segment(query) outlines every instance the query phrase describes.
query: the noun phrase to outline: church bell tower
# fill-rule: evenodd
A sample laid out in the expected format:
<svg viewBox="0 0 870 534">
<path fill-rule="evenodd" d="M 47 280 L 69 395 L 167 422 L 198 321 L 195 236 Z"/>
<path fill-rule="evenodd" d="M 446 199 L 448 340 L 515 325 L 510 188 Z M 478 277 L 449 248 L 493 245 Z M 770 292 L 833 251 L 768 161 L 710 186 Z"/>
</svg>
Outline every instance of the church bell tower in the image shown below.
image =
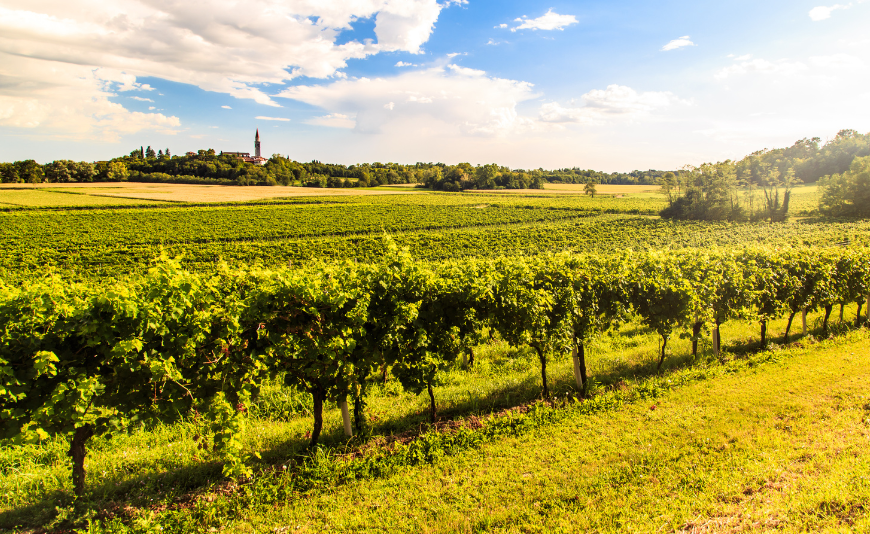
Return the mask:
<svg viewBox="0 0 870 534">
<path fill-rule="evenodd" d="M 261 157 L 261 153 L 260 140 L 259 133 L 258 129 L 257 129 L 255 137 L 255 157 Z"/>
</svg>

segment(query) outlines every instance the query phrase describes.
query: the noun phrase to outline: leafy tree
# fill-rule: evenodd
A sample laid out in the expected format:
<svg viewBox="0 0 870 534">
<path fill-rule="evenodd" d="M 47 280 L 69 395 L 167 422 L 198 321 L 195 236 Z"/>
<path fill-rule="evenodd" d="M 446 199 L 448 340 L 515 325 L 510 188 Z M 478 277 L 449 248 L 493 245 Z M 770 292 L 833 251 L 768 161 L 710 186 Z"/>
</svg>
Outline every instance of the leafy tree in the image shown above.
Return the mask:
<svg viewBox="0 0 870 534">
<path fill-rule="evenodd" d="M 19 182 L 32 183 L 42 183 L 44 180 L 44 172 L 42 166 L 34 160 L 30 159 L 31 160 L 16 161 L 14 164 L 18 179 Z"/>
<path fill-rule="evenodd" d="M 18 183 L 20 180 L 17 170 L 16 166 L 12 163 L 0 163 L 0 182 L 5 183 Z"/>
<path fill-rule="evenodd" d="M 590 180 L 586 182 L 584 189 L 585 194 L 590 195 L 593 199 L 596 193 L 596 183 L 594 180 Z"/>
<path fill-rule="evenodd" d="M 75 162 L 67 160 L 56 160 L 44 167 L 46 181 L 53 183 L 63 183 L 75 181 L 76 166 Z"/>
<path fill-rule="evenodd" d="M 106 181 L 125 181 L 129 177 L 129 173 L 125 164 L 119 161 L 112 161 L 109 162 L 105 172 L 105 177 Z"/>
<path fill-rule="evenodd" d="M 660 214 L 664 218 L 669 218 L 685 220 L 743 220 L 745 216 L 739 200 L 735 167 L 731 160 L 714 164 L 706 163 L 698 167 L 689 167 L 681 176 L 683 194 L 672 201 Z"/>
<path fill-rule="evenodd" d="M 669 205 L 673 205 L 674 195 L 674 190 L 677 186 L 677 179 L 675 173 L 668 171 L 662 176 L 661 183 L 661 188 L 664 193 L 668 196 Z"/>
<path fill-rule="evenodd" d="M 826 215 L 839 216 L 865 217 L 870 216 L 870 156 L 855 158 L 848 171 L 842 174 L 836 174 L 822 178 L 818 183 L 823 194 L 820 203 L 820 211 Z"/>
</svg>

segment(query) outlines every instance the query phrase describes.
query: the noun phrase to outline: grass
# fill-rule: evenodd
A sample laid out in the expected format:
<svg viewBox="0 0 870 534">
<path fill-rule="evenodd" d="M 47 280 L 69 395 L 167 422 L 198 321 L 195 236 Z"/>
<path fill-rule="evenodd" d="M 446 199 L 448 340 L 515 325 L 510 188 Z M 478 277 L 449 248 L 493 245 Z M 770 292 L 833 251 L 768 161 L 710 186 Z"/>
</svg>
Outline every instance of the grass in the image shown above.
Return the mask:
<svg viewBox="0 0 870 534">
<path fill-rule="evenodd" d="M 0 208 L 23 207 L 47 207 L 112 206 L 149 205 L 161 203 L 151 200 L 97 196 L 86 194 L 72 194 L 65 192 L 23 187 L 0 187 Z"/>
<path fill-rule="evenodd" d="M 233 532 L 356 532 L 725 532 L 774 530 L 788 532 L 867 532 L 870 495 L 870 454 L 867 450 L 870 416 L 866 385 L 870 380 L 867 335 L 849 341 L 794 351 L 787 362 L 678 388 L 650 402 L 636 402 L 616 412 L 576 417 L 516 438 L 507 438 L 423 468 L 409 469 L 383 480 L 365 481 L 280 504 L 272 510 L 257 511 L 232 525 Z"/>
<path fill-rule="evenodd" d="M 778 437 L 778 430 L 740 441 L 741 458 L 705 456 L 715 445 L 695 450 L 706 439 L 737 432 L 767 409 L 768 397 L 785 398 L 776 388 L 779 367 L 769 373 L 771 382 L 738 380 L 697 391 L 681 388 L 668 394 L 676 396 L 650 411 L 648 405 L 630 405 L 615 413 L 573 417 L 541 432 L 504 438 L 425 466 L 401 470 L 393 476 L 322 488 L 301 499 L 277 502 L 233 516 L 227 531 L 262 531 L 300 524 L 310 531 L 374 529 L 439 532 L 476 530 L 534 531 L 543 511 L 569 519 L 572 507 L 586 510 L 591 530 L 618 530 L 613 510 L 633 511 L 622 525 L 638 531 L 652 531 L 654 513 L 666 516 L 671 528 L 692 513 L 714 517 L 716 495 L 751 476 L 757 482 L 770 466 L 786 457 L 755 455 L 754 448 Z M 158 525 L 163 507 L 198 494 L 215 498 L 215 515 L 221 510 L 220 459 L 200 448 L 203 425 L 195 420 L 94 440 L 88 460 L 90 496 L 76 510 L 110 510 L 123 504 L 127 515 L 144 524 Z M 0 450 L 0 528 L 47 526 L 61 519 L 71 503 L 65 441 L 50 440 L 40 445 Z M 458 368 L 444 374 L 436 395 L 443 418 L 482 416 L 535 400 L 539 394 L 538 370 L 534 356 L 496 341 L 478 349 L 476 366 L 468 372 Z M 247 450 L 261 453 L 258 469 L 280 466 L 303 451 L 310 426 L 308 397 L 271 385 L 252 413 L 243 437 Z M 648 330 L 631 323 L 589 347 L 590 370 L 600 395 L 653 378 L 657 340 Z M 427 398 L 403 393 L 394 381 L 374 387 L 369 409 L 375 438 L 422 428 L 426 419 Z M 852 368 L 863 366 L 858 359 L 849 369 L 848 380 L 827 371 L 824 362 L 807 367 L 802 362 L 817 351 L 791 349 L 801 357 L 788 360 L 797 382 L 781 382 L 810 395 L 809 405 L 836 396 L 841 389 L 864 376 Z M 731 356 L 756 349 L 757 325 L 734 322 L 722 327 Z M 675 340 L 666 367 L 670 377 L 712 361 L 707 343 L 698 361 L 691 360 L 688 340 Z M 574 391 L 569 359 L 556 355 L 550 369 L 556 395 L 563 398 Z M 344 448 L 337 409 L 326 413 L 326 445 Z M 840 352 L 868 351 L 866 330 L 828 350 L 832 359 Z M 856 490 L 845 486 L 831 494 L 848 503 Z M 789 424 L 811 434 L 810 415 Z M 645 485 L 648 475 L 665 482 L 655 491 Z M 702 483 L 687 476 L 706 470 Z M 780 333 L 784 324 L 772 323 L 771 332 Z M 549 531 L 560 529 L 558 523 L 550 523 Z M 210 501 L 198 501 L 209 511 Z M 672 413 L 667 408 L 686 405 Z"/>
</svg>

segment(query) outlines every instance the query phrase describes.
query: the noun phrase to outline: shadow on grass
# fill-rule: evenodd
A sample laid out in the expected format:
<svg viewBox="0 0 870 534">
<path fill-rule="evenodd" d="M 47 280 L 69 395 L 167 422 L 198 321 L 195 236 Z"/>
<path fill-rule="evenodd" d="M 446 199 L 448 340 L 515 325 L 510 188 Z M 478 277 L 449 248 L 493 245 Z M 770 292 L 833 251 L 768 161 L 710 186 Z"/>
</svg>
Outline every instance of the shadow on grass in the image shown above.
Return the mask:
<svg viewBox="0 0 870 534">
<path fill-rule="evenodd" d="M 147 507 L 178 504 L 196 499 L 197 494 L 211 489 L 214 482 L 223 481 L 221 461 L 202 461 L 170 470 L 131 477 L 121 482 L 110 481 L 89 487 L 87 496 L 77 502 L 68 491 L 56 490 L 47 493 L 32 503 L 0 513 L 0 529 L 43 528 L 59 521 L 72 505 L 78 510 L 91 510 L 100 515 L 110 514 L 128 507 Z M 514 382 L 493 389 L 478 397 L 447 395 L 446 406 L 440 407 L 439 420 L 446 421 L 490 414 L 539 400 L 541 396 L 541 386 L 536 359 L 520 356 L 530 366 L 530 373 Z M 610 369 L 590 377 L 603 389 L 615 388 L 627 380 L 635 380 L 685 369 L 714 358 L 708 348 L 695 357 L 690 354 L 669 354 L 661 370 L 657 369 L 654 357 L 640 363 L 618 362 Z M 427 430 L 430 414 L 423 408 L 388 420 L 371 422 L 371 436 L 375 437 Z M 303 437 L 291 437 L 260 452 L 261 458 L 254 469 L 268 469 L 303 456 L 308 452 L 309 439 Z M 366 441 L 356 438 L 349 440 L 338 424 L 324 430 L 320 441 L 326 447 L 350 450 Z M 733 340 L 723 345 L 722 358 L 742 357 L 763 349 L 758 339 L 751 337 L 745 340 Z M 549 377 L 550 389 L 555 396 L 574 395 L 577 391 L 573 375 L 560 372 Z M 852 329 L 851 323 L 829 323 L 829 335 L 840 335 Z M 628 329 L 620 334 L 638 337 L 649 333 L 648 329 L 641 327 Z M 497 375 L 503 366 L 497 365 L 484 374 L 474 378 L 480 381 Z M 769 332 L 772 344 L 784 342 L 782 332 Z M 800 331 L 790 333 L 790 343 L 808 339 Z M 811 336 L 821 336 L 821 326 L 808 330 Z M 505 367 L 516 364 L 510 358 L 501 358 Z M 565 355 L 550 361 L 562 362 Z M 436 387 L 436 402 L 439 392 Z"/>
</svg>

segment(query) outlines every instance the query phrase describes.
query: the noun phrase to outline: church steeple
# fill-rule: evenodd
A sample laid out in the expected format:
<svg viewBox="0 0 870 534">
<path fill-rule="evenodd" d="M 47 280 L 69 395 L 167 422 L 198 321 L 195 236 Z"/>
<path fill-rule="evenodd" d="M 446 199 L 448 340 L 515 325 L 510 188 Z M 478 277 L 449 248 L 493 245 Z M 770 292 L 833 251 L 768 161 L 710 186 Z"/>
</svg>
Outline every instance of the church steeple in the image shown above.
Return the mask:
<svg viewBox="0 0 870 534">
<path fill-rule="evenodd" d="M 255 157 L 261 157 L 261 153 L 260 140 L 258 128 L 257 127 L 255 138 Z"/>
</svg>

